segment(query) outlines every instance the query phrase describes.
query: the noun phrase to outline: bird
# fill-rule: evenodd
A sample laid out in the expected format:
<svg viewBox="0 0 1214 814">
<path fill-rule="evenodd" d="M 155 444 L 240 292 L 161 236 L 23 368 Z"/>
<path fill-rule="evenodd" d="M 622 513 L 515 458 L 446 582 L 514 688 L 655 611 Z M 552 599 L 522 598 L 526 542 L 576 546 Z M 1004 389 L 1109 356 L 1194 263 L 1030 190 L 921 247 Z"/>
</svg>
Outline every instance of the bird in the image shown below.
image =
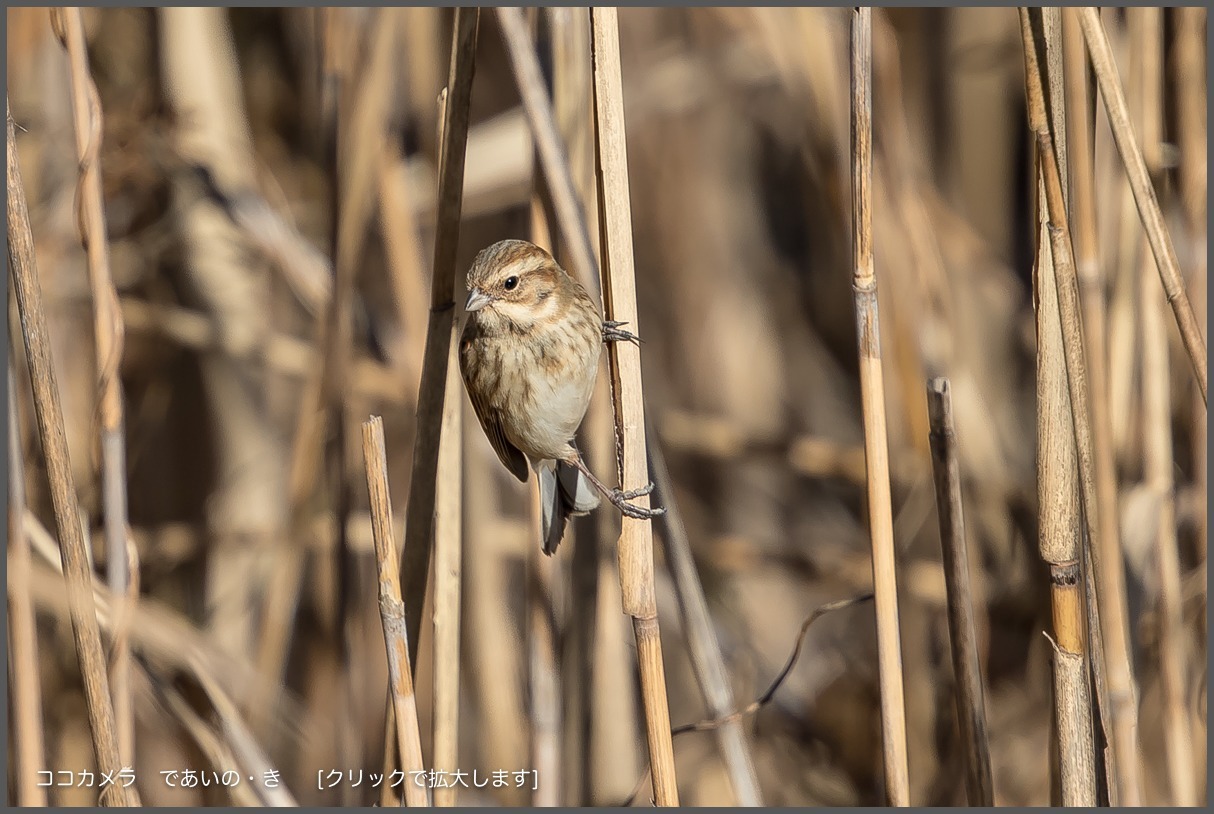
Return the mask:
<svg viewBox="0 0 1214 814">
<path fill-rule="evenodd" d="M 574 444 L 574 436 L 586 413 L 597 376 L 603 342 L 640 340 L 618 322 L 604 320 L 591 296 L 545 249 L 527 241 L 507 238 L 478 252 L 466 275 L 465 321 L 459 339 L 459 362 L 462 378 L 480 425 L 502 464 L 521 482 L 528 482 L 530 468 L 537 473 L 540 488 L 542 550 L 547 556 L 556 553 L 569 517 L 588 513 L 600 505 L 600 494 L 628 517 L 648 519 L 665 513 L 662 507 L 642 507 L 629 502 L 653 491 L 653 483 L 631 491 L 607 488 L 588 468 Z"/>
</svg>

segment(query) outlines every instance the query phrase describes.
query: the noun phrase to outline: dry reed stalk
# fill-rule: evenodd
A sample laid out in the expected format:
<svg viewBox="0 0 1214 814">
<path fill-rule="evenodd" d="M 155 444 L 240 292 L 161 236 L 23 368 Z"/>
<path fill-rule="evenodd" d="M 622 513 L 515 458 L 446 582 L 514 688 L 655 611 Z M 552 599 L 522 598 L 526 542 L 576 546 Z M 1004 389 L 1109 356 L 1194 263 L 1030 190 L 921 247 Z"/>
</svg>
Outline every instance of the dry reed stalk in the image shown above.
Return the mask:
<svg viewBox="0 0 1214 814">
<path fill-rule="evenodd" d="M 635 285 L 633 243 L 617 11 L 613 8 L 591 9 L 592 47 L 603 263 L 601 269 L 605 319 L 622 322 L 639 335 Z M 618 547 L 618 557 L 623 608 L 633 621 L 655 801 L 658 806 L 678 806 L 678 792 L 654 583 L 653 530 L 650 520 L 623 517 Z M 639 347 L 634 343 L 612 343 L 609 348 L 609 364 L 612 376 L 620 486 L 626 490 L 638 489 L 649 482 L 644 403 Z M 641 506 L 649 501 L 642 496 Z"/>
<path fill-rule="evenodd" d="M 1151 262 L 1143 251 L 1139 265 L 1139 305 L 1142 323 L 1142 422 L 1145 484 L 1154 494 L 1157 506 L 1154 540 L 1159 584 L 1159 645 L 1164 711 L 1163 732 L 1173 805 L 1198 806 L 1198 791 L 1192 756 L 1192 734 L 1186 702 L 1186 634 L 1182 608 L 1181 571 L 1178 547 L 1173 470 L 1172 408 L 1167 327 L 1150 267 Z M 1132 27 L 1141 59 L 1142 105 L 1141 134 L 1145 167 L 1155 179 L 1161 180 L 1162 164 L 1164 67 L 1163 62 L 1163 13 L 1161 8 L 1133 8 Z"/>
<path fill-rule="evenodd" d="M 1081 290 L 1081 303 L 1090 391 L 1095 508 L 1100 536 L 1090 542 L 1099 550 L 1095 562 L 1105 659 L 1112 741 L 1110 772 L 1115 780 L 1110 789 L 1112 805 L 1139 806 L 1142 802 L 1138 728 L 1137 690 L 1134 678 L 1123 555 L 1121 549 L 1117 475 L 1109 397 L 1107 324 L 1104 281 L 1101 271 L 1096 215 L 1092 92 L 1076 11 L 1068 8 L 1064 36 L 1068 144 L 1077 273 Z"/>
<path fill-rule="evenodd" d="M 1206 360 L 1205 343 L 1183 283 L 1176 254 L 1139 144 L 1129 114 L 1128 107 L 1106 32 L 1096 8 L 1084 7 L 1080 19 L 1089 54 L 1113 133 L 1156 264 L 1161 281 L 1195 374 L 1203 399 L 1207 401 Z"/>
<path fill-rule="evenodd" d="M 459 722 L 461 630 L 462 548 L 462 430 L 463 408 L 456 342 L 451 341 L 436 473 L 437 478 L 434 543 L 434 599 L 433 769 L 451 775 L 459 769 Z M 456 787 L 454 783 L 434 789 L 435 806 L 456 806 Z"/>
<path fill-rule="evenodd" d="M 673 495 L 673 485 L 659 444 L 650 437 L 648 448 L 651 474 L 656 485 L 655 496 L 668 510 L 660 519 L 666 561 L 670 570 L 693 668 L 710 714 L 715 719 L 723 719 L 735 709 L 735 701 L 721 647 L 716 635 L 704 591 L 695 564 L 688 535 Z M 761 807 L 763 803 L 753 756 L 740 720 L 728 720 L 716 729 L 717 741 L 738 806 Z"/>
<path fill-rule="evenodd" d="M 119 370 L 124 348 L 124 327 L 109 263 L 109 254 L 99 160 L 103 128 L 103 118 L 97 89 L 90 72 L 82 15 L 80 8 L 52 9 L 52 22 L 67 53 L 70 67 L 74 133 L 79 164 L 78 200 L 82 241 L 86 251 L 94 319 L 94 335 L 97 364 L 104 527 L 107 553 L 107 573 L 111 590 L 118 596 L 126 596 L 133 577 L 128 572 L 128 532 L 124 401 Z M 111 643 L 109 666 L 120 755 L 123 765 L 134 765 L 134 721 L 130 690 L 130 653 L 127 638 L 120 633 Z"/>
<path fill-rule="evenodd" d="M 38 276 L 33 237 L 16 154 L 14 124 L 7 104 L 7 213 L 8 257 L 34 398 L 35 413 L 44 454 L 59 538 L 74 639 L 82 677 L 97 768 L 114 776 L 122 768 L 109 685 L 91 585 L 87 550 L 79 520 L 79 509 L 72 477 L 54 364 L 50 353 L 48 328 Z M 138 793 L 119 784 L 108 786 L 101 794 L 103 804 L 139 805 Z"/>
<path fill-rule="evenodd" d="M 47 793 L 37 780 L 46 763 L 42 714 L 42 694 L 40 685 L 36 620 L 29 591 L 30 549 L 23 522 L 25 507 L 25 471 L 18 420 L 16 380 L 11 359 L 7 367 L 8 385 L 8 410 L 9 466 L 8 500 L 7 587 L 9 666 L 11 680 L 12 746 L 17 806 L 47 806 Z"/>
<path fill-rule="evenodd" d="M 1179 193 L 1193 246 L 1191 255 L 1194 265 L 1190 272 L 1189 284 L 1199 325 L 1204 334 L 1207 330 L 1207 177 L 1206 28 L 1206 10 L 1202 8 L 1177 8 L 1174 47 L 1176 58 L 1176 76 L 1179 87 L 1177 103 L 1177 141 L 1180 152 Z M 1191 425 L 1194 482 L 1199 494 L 1205 494 L 1207 486 L 1207 421 L 1204 407 L 1193 398 Z M 1198 526 L 1198 544 L 1202 564 L 1206 562 L 1207 514 L 1203 509 Z"/>
<path fill-rule="evenodd" d="M 395 730 L 397 747 L 405 777 L 404 798 L 410 807 L 429 805 L 427 788 L 413 782 L 414 772 L 424 771 L 419 724 L 405 620 L 405 609 L 401 596 L 396 547 L 393 537 L 393 525 L 382 417 L 374 416 L 362 424 L 363 450 L 368 488 L 372 511 L 372 525 L 376 554 L 380 611 L 388 663 L 392 718 L 385 725 Z"/>
<path fill-rule="evenodd" d="M 456 257 L 459 236 L 469 109 L 480 9 L 455 9 L 450 67 L 440 148 L 438 200 L 430 310 L 417 406 L 417 428 L 406 513 L 406 534 L 402 565 L 406 621 L 411 664 L 415 665 L 434 541 L 437 483 L 444 404 L 449 387 L 448 370 L 457 327 L 455 300 L 457 280 Z"/>
<path fill-rule="evenodd" d="M 959 726 L 969 805 L 991 807 L 994 802 L 984 694 L 970 585 L 970 573 L 966 543 L 960 471 L 949 381 L 943 377 L 928 381 L 927 400 L 931 427 L 930 440 L 948 600 L 948 617 Z"/>
<path fill-rule="evenodd" d="M 497 10 L 502 34 L 532 132 L 561 238 L 571 257 L 566 267 L 582 280 L 600 280 L 599 267 L 573 181 L 573 176 L 565 157 L 552 108 L 546 95 L 538 59 L 531 45 L 523 13 L 519 9 L 504 8 Z M 669 714 L 665 700 L 656 615 L 637 623 L 637 617 L 630 612 L 634 620 L 634 634 L 638 643 L 638 663 L 644 677 L 641 683 L 652 760 L 654 746 L 668 755 Z M 635 520 L 624 518 L 619 555 L 622 598 L 626 612 L 637 607 L 635 588 L 649 587 L 649 601 L 653 603 L 651 531 L 648 527 L 648 583 L 644 571 L 639 574 L 632 572 L 632 562 L 645 567 L 625 538 L 634 539 Z M 659 802 L 677 798 L 669 759 L 660 757 L 661 790 L 657 794 Z M 617 169 L 599 168 L 599 177 L 625 184 L 625 194 L 615 202 L 627 205 L 625 163 Z M 605 294 L 604 302 L 609 320 L 619 318 L 622 312 L 612 312 L 610 298 Z M 639 467 L 641 483 L 645 479 L 643 449 L 640 460 L 630 462 L 630 467 Z M 603 114 L 597 108 L 596 121 L 602 138 Z M 625 238 L 631 243 L 630 225 L 625 221 Z M 596 103 L 604 105 L 603 93 L 597 92 Z M 616 404 L 617 435 L 621 415 Z M 615 59 L 618 66 L 618 39 L 616 39 Z M 629 472 L 620 480 L 632 482 Z M 629 247 L 627 263 L 631 269 L 631 251 Z M 636 421 L 626 422 L 631 427 L 639 426 Z M 618 125 L 622 128 L 622 110 Z M 622 141 L 622 129 L 617 136 Z"/>
<path fill-rule="evenodd" d="M 1071 261 L 1059 170 L 1046 109 L 1045 84 L 1038 58 L 1047 43 L 1037 41 L 1027 8 L 1020 8 L 1029 125 L 1037 139 L 1038 215 L 1038 245 L 1034 276 L 1037 322 L 1037 410 L 1039 546 L 1042 558 L 1049 564 L 1053 610 L 1055 709 L 1060 767 L 1061 798 L 1064 805 L 1096 805 L 1096 788 L 1091 699 L 1086 660 L 1088 642 L 1084 590 L 1084 556 L 1080 518 L 1080 493 L 1086 497 L 1090 482 L 1090 446 L 1083 443 L 1087 426 L 1086 380 L 1083 374 L 1082 343 L 1076 345 L 1074 334 L 1080 329 L 1074 267 Z M 1097 539 L 1095 510 L 1085 513 L 1090 539 Z M 1083 489 L 1077 489 L 1075 472 L 1078 457 Z"/>
<path fill-rule="evenodd" d="M 890 804 L 900 807 L 910 805 L 905 710 L 900 639 L 883 377 L 882 373 L 876 277 L 873 258 L 871 193 L 872 177 L 872 37 L 871 8 L 854 8 L 851 18 L 851 151 L 852 173 L 853 289 L 857 326 L 867 483 L 867 497 L 876 607 L 883 756 L 886 790 Z"/>
</svg>

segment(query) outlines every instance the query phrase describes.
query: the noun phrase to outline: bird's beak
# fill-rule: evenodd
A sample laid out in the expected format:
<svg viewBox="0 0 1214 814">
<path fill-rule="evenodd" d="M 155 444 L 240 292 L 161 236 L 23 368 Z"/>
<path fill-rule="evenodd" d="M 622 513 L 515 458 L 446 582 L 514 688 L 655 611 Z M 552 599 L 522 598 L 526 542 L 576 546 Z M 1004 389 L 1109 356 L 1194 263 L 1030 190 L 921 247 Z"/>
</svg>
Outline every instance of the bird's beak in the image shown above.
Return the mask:
<svg viewBox="0 0 1214 814">
<path fill-rule="evenodd" d="M 476 288 L 470 290 L 464 306 L 465 312 L 473 312 L 481 309 L 491 303 L 491 297 Z"/>
</svg>

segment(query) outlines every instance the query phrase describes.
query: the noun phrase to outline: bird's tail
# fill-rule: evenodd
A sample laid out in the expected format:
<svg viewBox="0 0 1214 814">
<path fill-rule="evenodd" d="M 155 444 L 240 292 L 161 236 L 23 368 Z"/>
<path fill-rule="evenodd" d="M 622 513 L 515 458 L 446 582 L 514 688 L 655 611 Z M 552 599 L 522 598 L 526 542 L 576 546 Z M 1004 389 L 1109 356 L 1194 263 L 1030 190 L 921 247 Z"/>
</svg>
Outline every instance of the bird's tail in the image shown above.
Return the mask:
<svg viewBox="0 0 1214 814">
<path fill-rule="evenodd" d="M 562 539 L 569 517 L 585 514 L 599 506 L 599 497 L 593 486 L 575 466 L 564 462 L 548 460 L 541 462 L 537 468 L 540 486 L 543 551 L 546 555 L 552 555 Z"/>
</svg>

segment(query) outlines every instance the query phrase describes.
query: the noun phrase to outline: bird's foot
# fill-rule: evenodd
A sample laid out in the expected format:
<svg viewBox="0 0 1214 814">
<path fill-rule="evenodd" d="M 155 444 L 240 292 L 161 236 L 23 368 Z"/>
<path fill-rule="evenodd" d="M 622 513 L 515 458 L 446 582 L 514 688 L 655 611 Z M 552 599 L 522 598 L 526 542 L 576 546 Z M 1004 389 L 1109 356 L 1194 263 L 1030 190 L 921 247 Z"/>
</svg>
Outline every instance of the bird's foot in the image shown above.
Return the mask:
<svg viewBox="0 0 1214 814">
<path fill-rule="evenodd" d="M 636 519 L 650 519 L 664 515 L 667 510 L 663 507 L 655 507 L 649 508 L 638 506 L 629 502 L 636 498 L 648 495 L 653 492 L 655 487 L 654 483 L 650 483 L 645 486 L 634 490 L 624 491 L 617 489 L 612 490 L 609 496 L 610 502 L 624 515 Z"/>
<path fill-rule="evenodd" d="M 632 333 L 621 328 L 628 323 L 624 322 L 610 321 L 604 321 L 602 329 L 603 342 L 619 342 L 624 341 L 631 342 L 639 346 L 640 342 L 639 337 Z"/>
</svg>

